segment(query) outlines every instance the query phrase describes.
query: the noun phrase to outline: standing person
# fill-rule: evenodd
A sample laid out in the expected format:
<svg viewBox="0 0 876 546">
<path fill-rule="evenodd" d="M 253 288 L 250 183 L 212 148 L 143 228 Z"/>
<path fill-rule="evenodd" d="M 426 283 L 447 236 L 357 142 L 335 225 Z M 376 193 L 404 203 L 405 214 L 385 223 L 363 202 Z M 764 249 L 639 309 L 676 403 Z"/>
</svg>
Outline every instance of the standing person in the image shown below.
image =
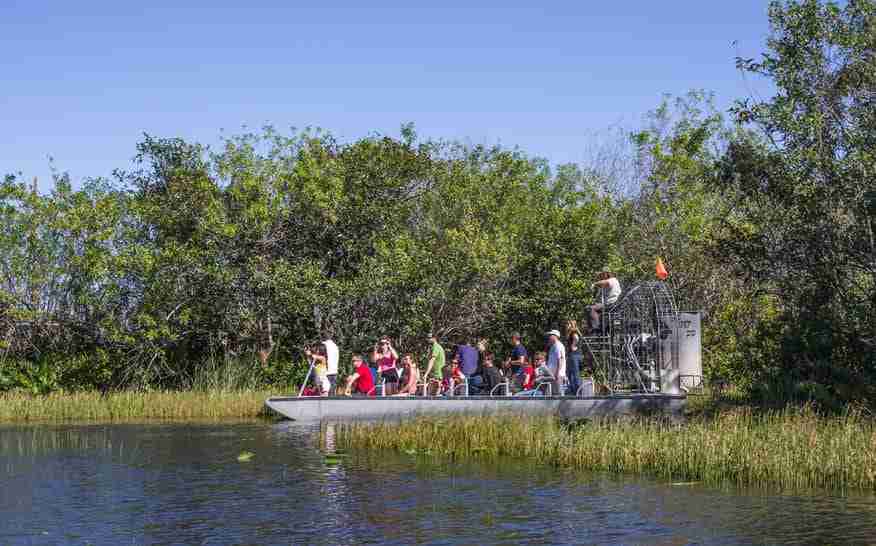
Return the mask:
<svg viewBox="0 0 876 546">
<path fill-rule="evenodd" d="M 456 354 L 460 357 L 460 372 L 467 377 L 470 392 L 478 392 L 483 384 L 483 379 L 479 372 L 479 353 L 478 349 L 467 343 L 465 343 L 457 346 Z"/>
<path fill-rule="evenodd" d="M 359 354 L 352 355 L 352 363 L 354 372 L 346 378 L 346 395 L 349 396 L 353 393 L 373 396 L 374 383 L 370 368 L 364 361 Z"/>
<path fill-rule="evenodd" d="M 510 370 L 511 376 L 515 376 L 520 373 L 521 369 L 525 362 L 528 356 L 527 350 L 521 341 L 521 335 L 515 331 L 511 336 L 512 351 L 508 359 L 507 358 L 503 367 L 506 370 Z"/>
<path fill-rule="evenodd" d="M 377 373 L 380 379 L 385 382 L 386 390 L 385 394 L 394 394 L 397 389 L 399 381 L 398 371 L 395 366 L 398 359 L 398 354 L 392 346 L 388 337 L 384 336 L 378 342 L 375 346 L 372 355 L 372 361 L 377 365 Z"/>
<path fill-rule="evenodd" d="M 328 396 L 331 388 L 327 375 L 327 370 L 325 350 L 323 346 L 319 345 L 311 349 L 305 349 L 305 355 L 313 361 L 314 383 L 320 396 Z"/>
<path fill-rule="evenodd" d="M 330 387 L 329 394 L 333 396 L 337 393 L 337 382 L 339 359 L 339 348 L 332 339 L 328 338 L 321 342 L 325 349 L 326 365 L 326 374 Z"/>
<path fill-rule="evenodd" d="M 546 333 L 549 338 L 549 351 L 548 355 L 547 366 L 551 373 L 556 378 L 557 386 L 557 394 L 561 396 L 565 394 L 566 384 L 567 379 L 566 372 L 566 353 L 565 348 L 560 339 L 561 333 L 556 330 L 552 330 Z"/>
<path fill-rule="evenodd" d="M 439 343 L 436 334 L 432 333 L 428 333 L 428 339 L 430 342 L 430 354 L 426 370 L 423 376 L 423 382 L 427 384 L 430 374 L 434 368 L 435 371 L 435 376 L 440 382 L 443 378 L 443 369 L 445 365 L 445 352 L 443 348 Z"/>
<path fill-rule="evenodd" d="M 418 367 L 414 362 L 412 353 L 407 353 L 402 357 L 404 383 L 399 392 L 393 395 L 396 396 L 403 396 L 416 395 L 420 376 Z"/>
<path fill-rule="evenodd" d="M 604 270 L 598 274 L 596 282 L 591 285 L 592 288 L 599 288 L 600 292 L 599 296 L 600 301 L 590 306 L 589 321 L 590 321 L 589 328 L 591 332 L 600 328 L 600 312 L 616 303 L 621 294 L 621 286 L 617 278 L 610 271 Z"/>
<path fill-rule="evenodd" d="M 583 353 L 580 346 L 580 336 L 576 321 L 572 320 L 568 320 L 565 325 L 566 343 L 568 359 L 567 366 L 568 394 L 573 395 L 577 395 L 580 385 L 581 363 L 583 359 Z"/>
<path fill-rule="evenodd" d="M 329 385 L 326 394 L 336 395 L 339 356 L 339 349 L 332 339 L 327 339 L 321 342 L 322 347 L 314 351 L 307 351 L 308 356 L 316 361 L 318 369 L 321 365 L 325 372 L 325 377 Z"/>
</svg>

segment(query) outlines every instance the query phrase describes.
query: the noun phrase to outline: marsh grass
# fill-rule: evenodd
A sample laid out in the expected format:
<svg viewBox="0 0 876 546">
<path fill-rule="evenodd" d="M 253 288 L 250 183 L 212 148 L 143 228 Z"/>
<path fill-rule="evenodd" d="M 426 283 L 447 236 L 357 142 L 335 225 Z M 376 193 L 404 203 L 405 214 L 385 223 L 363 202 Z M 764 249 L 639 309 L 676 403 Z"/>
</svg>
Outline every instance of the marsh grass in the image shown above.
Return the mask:
<svg viewBox="0 0 876 546">
<path fill-rule="evenodd" d="M 35 395 L 13 392 L 0 394 L 0 422 L 81 421 L 124 421 L 158 419 L 166 420 L 248 418 L 264 415 L 264 401 L 273 393 L 265 390 L 232 391 L 217 390 L 213 391 L 122 391 L 103 395 L 98 392 L 64 393 L 54 393 L 46 395 Z"/>
<path fill-rule="evenodd" d="M 835 417 L 820 416 L 810 407 L 778 410 L 758 411 L 742 407 L 706 417 L 693 417 L 686 423 L 680 424 L 651 419 L 564 424 L 551 417 L 505 415 L 428 417 L 401 423 L 355 423 L 337 427 L 338 446 L 350 449 L 388 450 L 448 457 L 510 457 L 540 465 L 552 465 L 596 471 L 649 474 L 672 482 L 701 482 L 714 485 L 727 484 L 800 490 L 818 488 L 876 490 L 876 427 L 872 420 L 854 411 Z"/>
</svg>

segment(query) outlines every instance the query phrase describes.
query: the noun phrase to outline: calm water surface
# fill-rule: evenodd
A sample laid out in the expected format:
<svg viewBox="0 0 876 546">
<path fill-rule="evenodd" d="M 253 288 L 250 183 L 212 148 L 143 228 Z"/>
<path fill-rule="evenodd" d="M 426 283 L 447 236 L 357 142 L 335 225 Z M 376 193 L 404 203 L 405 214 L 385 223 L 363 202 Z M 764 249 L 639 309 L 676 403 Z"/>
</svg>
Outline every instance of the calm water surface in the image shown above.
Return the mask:
<svg viewBox="0 0 876 546">
<path fill-rule="evenodd" d="M 511 459 L 493 463 L 435 461 L 430 458 L 383 454 L 352 454 L 334 463 L 322 454 L 314 428 L 288 423 L 249 422 L 227 424 L 162 424 L 0 427 L 0 544 L 412 544 L 674 544 L 876 543 L 876 498 L 864 496 L 788 495 L 663 483 L 647 479 L 563 472 Z M 256 454 L 249 462 L 237 462 L 243 450 Z"/>
</svg>

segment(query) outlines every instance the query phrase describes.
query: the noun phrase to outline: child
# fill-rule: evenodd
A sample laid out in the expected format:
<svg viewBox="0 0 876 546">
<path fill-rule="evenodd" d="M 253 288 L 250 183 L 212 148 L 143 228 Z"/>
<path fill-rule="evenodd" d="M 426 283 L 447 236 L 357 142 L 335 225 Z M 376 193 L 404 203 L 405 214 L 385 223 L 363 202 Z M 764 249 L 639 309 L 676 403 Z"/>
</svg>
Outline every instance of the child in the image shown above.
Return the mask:
<svg viewBox="0 0 876 546">
<path fill-rule="evenodd" d="M 535 364 L 536 368 L 536 374 L 535 387 L 537 388 L 544 383 L 549 383 L 551 386 L 551 395 L 560 395 L 559 386 L 553 373 L 546 363 L 546 353 L 542 352 L 538 352 L 536 355 L 536 360 Z"/>
<path fill-rule="evenodd" d="M 447 393 L 451 388 L 451 380 L 454 388 L 458 385 L 464 382 L 464 376 L 460 369 L 460 357 L 455 354 L 450 364 L 450 368 L 447 373 L 444 373 L 444 378 L 442 382 L 442 390 Z"/>
<path fill-rule="evenodd" d="M 326 360 L 324 359 L 313 359 L 314 363 L 314 385 L 320 396 L 328 396 L 331 386 L 327 374 Z M 314 353 L 321 354 L 321 346 L 316 346 L 313 351 L 309 350 L 305 350 L 305 355 L 309 358 L 313 357 Z"/>
<path fill-rule="evenodd" d="M 327 374 L 327 368 L 325 362 L 318 362 L 315 367 L 316 384 L 321 396 L 328 396 L 331 386 Z"/>
<path fill-rule="evenodd" d="M 535 386 L 536 369 L 528 360 L 527 356 L 522 356 L 521 359 L 522 363 L 521 384 L 521 388 L 525 391 L 532 390 Z"/>
<path fill-rule="evenodd" d="M 555 378 L 546 364 L 546 353 L 538 351 L 535 355 L 535 361 L 533 365 L 527 365 L 524 369 L 524 391 L 518 394 L 533 396 L 543 392 L 538 388 L 540 384 L 547 382 L 552 384 L 552 394 L 556 393 L 555 386 Z"/>
</svg>

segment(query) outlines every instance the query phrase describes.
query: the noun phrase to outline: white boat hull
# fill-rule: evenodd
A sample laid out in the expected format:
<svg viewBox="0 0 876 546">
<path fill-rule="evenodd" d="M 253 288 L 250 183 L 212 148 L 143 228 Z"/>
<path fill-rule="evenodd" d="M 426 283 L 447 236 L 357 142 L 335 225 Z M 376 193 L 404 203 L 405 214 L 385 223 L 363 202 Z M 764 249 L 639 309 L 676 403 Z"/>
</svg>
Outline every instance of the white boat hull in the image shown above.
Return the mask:
<svg viewBox="0 0 876 546">
<path fill-rule="evenodd" d="M 342 421 L 362 419 L 402 419 L 422 415 L 462 413 L 479 414 L 504 412 L 534 414 L 553 414 L 567 419 L 588 418 L 600 418 L 658 414 L 681 419 L 686 403 L 686 395 L 648 394 L 630 394 L 624 395 L 581 397 L 489 397 L 485 396 L 455 397 L 378 397 L 366 398 L 344 397 L 311 397 L 277 396 L 266 400 L 267 407 L 286 418 L 301 421 L 328 420 Z"/>
</svg>

